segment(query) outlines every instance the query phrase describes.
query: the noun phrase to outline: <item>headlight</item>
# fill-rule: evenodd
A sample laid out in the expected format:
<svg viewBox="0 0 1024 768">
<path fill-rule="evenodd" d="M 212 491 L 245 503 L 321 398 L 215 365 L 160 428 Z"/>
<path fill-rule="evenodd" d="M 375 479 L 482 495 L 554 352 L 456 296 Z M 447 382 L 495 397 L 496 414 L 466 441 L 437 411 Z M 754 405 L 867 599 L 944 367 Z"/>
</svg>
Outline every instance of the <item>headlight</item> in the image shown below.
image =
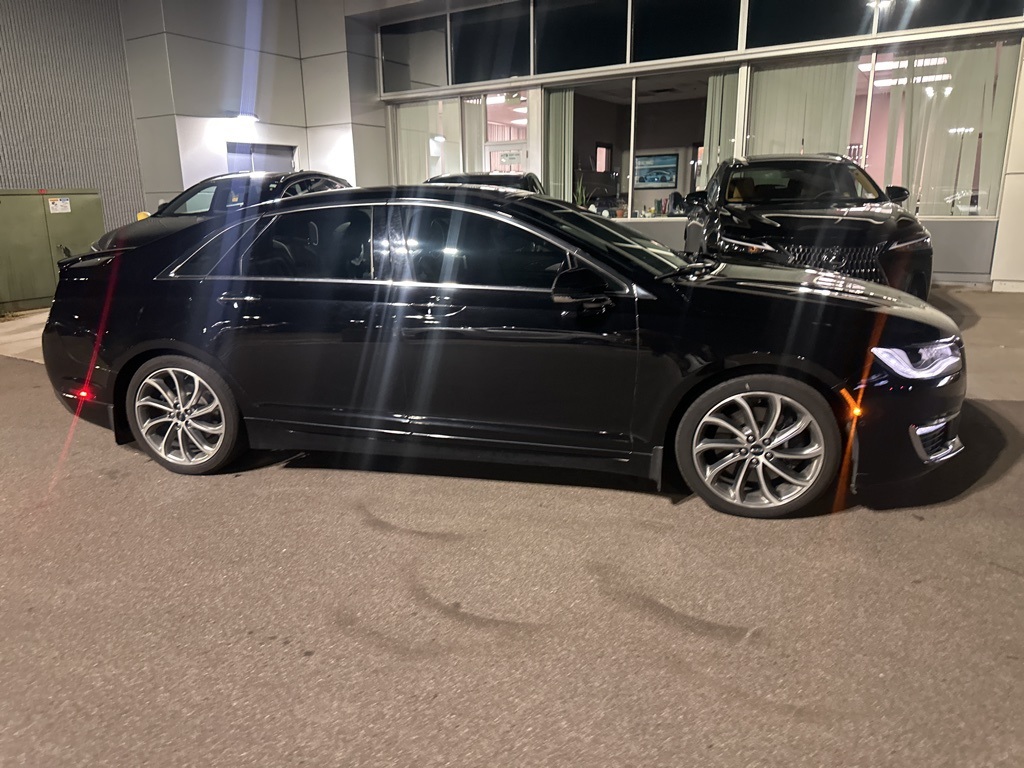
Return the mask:
<svg viewBox="0 0 1024 768">
<path fill-rule="evenodd" d="M 926 344 L 902 348 L 873 347 L 872 352 L 877 359 L 897 375 L 909 379 L 929 379 L 959 371 L 962 367 L 962 358 L 960 348 L 955 339 L 949 338 Z"/>
<path fill-rule="evenodd" d="M 721 252 L 730 254 L 755 255 L 767 252 L 775 252 L 774 248 L 766 243 L 760 242 L 752 242 L 723 236 L 719 236 L 718 247 Z"/>
<path fill-rule="evenodd" d="M 888 251 L 892 252 L 909 253 L 931 250 L 932 246 L 930 234 L 926 233 L 924 234 L 907 240 L 894 242 L 889 246 Z"/>
</svg>

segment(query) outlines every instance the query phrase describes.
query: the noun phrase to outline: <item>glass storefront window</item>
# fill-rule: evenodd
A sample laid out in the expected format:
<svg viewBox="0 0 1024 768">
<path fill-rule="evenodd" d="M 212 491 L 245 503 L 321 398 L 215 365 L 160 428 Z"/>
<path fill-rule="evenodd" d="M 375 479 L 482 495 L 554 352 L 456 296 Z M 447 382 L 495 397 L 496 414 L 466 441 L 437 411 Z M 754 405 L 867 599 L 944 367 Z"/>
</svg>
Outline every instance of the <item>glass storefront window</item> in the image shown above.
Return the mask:
<svg viewBox="0 0 1024 768">
<path fill-rule="evenodd" d="M 633 61 L 645 61 L 733 50 L 737 49 L 740 8 L 740 0 L 718 0 L 711 2 L 704 0 L 633 0 Z"/>
<path fill-rule="evenodd" d="M 536 52 L 537 73 L 544 73 L 620 64 L 626 61 L 628 4 L 627 0 L 535 0 Z"/>
<path fill-rule="evenodd" d="M 384 92 L 391 92 L 429 88 L 448 85 L 448 74 L 446 16 L 437 16 L 430 18 L 382 26 L 380 30 Z"/>
<path fill-rule="evenodd" d="M 513 0 L 513 2 L 451 14 L 452 58 L 452 81 L 457 84 L 530 75 L 530 0 Z"/>
<path fill-rule="evenodd" d="M 879 31 L 884 32 L 925 27 L 964 23 L 1014 17 L 1024 15 L 1024 0 L 893 0 L 879 6 Z"/>
<path fill-rule="evenodd" d="M 638 78 L 636 88 L 636 115 L 634 161 L 631 178 L 632 188 L 632 211 L 642 217 L 683 215 L 685 211 L 683 200 L 688 193 L 702 186 L 705 155 L 716 165 L 724 151 L 720 143 L 725 140 L 724 152 L 731 156 L 735 130 L 736 72 L 715 74 L 687 72 Z M 713 148 L 711 152 L 706 151 L 709 141 Z"/>
<path fill-rule="evenodd" d="M 747 153 L 751 155 L 786 153 L 806 154 L 828 152 L 846 155 L 854 133 L 854 118 L 858 84 L 862 75 L 857 60 L 851 60 L 754 70 L 751 75 L 751 93 L 748 120 Z M 861 112 L 860 123 L 862 127 L 864 118 Z"/>
<path fill-rule="evenodd" d="M 747 46 L 753 48 L 866 34 L 871 32 L 874 11 L 871 2 L 863 0 L 749 0 L 747 35 Z"/>
<path fill-rule="evenodd" d="M 540 123 L 540 91 L 530 90 L 493 93 L 463 98 L 463 118 L 465 145 L 465 168 L 467 172 L 493 172 L 516 173 L 534 172 L 540 177 L 543 171 L 541 159 L 543 146 Z"/>
<path fill-rule="evenodd" d="M 628 186 L 632 84 L 631 78 L 584 85 L 575 88 L 572 95 L 571 191 L 567 198 L 579 205 L 609 212 L 609 216 L 626 216 L 628 212 Z M 611 164 L 608 170 L 598 170 L 600 155 L 606 158 L 610 156 Z M 608 167 L 602 160 L 601 167 Z"/>
<path fill-rule="evenodd" d="M 395 110 L 395 137 L 397 144 L 396 182 L 400 184 L 418 184 L 434 176 L 462 171 L 462 138 L 459 99 L 447 99 L 400 105 Z"/>
<path fill-rule="evenodd" d="M 1000 42 L 967 49 L 910 48 L 879 54 L 876 69 L 866 164 L 870 173 L 882 184 L 904 186 L 912 190 L 907 206 L 921 214 L 935 216 L 996 215 L 1020 51 L 1020 42 Z"/>
</svg>

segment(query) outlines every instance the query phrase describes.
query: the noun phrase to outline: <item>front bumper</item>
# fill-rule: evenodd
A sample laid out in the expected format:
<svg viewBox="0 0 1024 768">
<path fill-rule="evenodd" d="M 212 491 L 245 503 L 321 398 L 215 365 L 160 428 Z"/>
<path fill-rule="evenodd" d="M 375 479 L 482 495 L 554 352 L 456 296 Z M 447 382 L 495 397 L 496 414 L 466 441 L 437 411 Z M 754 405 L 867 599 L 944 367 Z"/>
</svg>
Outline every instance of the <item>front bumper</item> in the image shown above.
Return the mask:
<svg viewBox="0 0 1024 768">
<path fill-rule="evenodd" d="M 964 448 L 959 436 L 960 414 L 966 391 L 966 374 L 964 370 L 938 379 L 910 381 L 894 376 L 877 364 L 863 389 L 861 404 L 863 413 L 856 425 L 856 484 L 872 484 L 911 479 L 935 469 L 959 454 Z"/>
</svg>

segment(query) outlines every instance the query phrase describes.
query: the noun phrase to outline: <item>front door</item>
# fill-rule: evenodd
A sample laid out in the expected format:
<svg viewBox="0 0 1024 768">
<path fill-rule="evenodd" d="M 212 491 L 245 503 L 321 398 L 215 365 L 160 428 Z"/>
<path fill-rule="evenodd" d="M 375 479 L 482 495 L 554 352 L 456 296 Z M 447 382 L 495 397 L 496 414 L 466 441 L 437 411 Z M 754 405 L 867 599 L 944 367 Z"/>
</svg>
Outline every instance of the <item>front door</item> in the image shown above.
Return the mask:
<svg viewBox="0 0 1024 768">
<path fill-rule="evenodd" d="M 606 451 L 620 457 L 629 452 L 637 353 L 636 300 L 627 289 L 613 297 L 613 305 L 596 312 L 553 302 L 550 288 L 555 277 L 572 259 L 566 249 L 516 224 L 490 214 L 431 204 L 389 205 L 389 235 L 394 253 L 407 259 L 407 280 L 396 282 L 393 300 L 400 328 L 400 349 L 413 429 L 486 448 L 509 442 L 565 451 Z"/>
</svg>

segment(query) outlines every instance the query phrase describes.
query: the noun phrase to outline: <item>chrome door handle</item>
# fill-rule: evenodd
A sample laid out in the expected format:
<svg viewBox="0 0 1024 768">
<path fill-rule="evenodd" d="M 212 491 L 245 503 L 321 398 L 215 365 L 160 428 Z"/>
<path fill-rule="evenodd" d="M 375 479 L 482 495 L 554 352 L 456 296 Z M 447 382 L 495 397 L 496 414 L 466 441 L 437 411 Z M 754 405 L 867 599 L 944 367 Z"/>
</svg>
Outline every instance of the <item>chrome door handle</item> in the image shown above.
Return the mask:
<svg viewBox="0 0 1024 768">
<path fill-rule="evenodd" d="M 243 302 L 247 303 L 259 301 L 260 297 L 259 296 L 236 292 L 225 292 L 220 295 L 217 300 L 226 303 L 238 303 Z"/>
<path fill-rule="evenodd" d="M 424 304 L 408 304 L 409 308 L 421 312 L 426 316 L 436 318 L 453 316 L 464 310 L 466 307 L 462 306 L 443 304 L 426 303 Z"/>
</svg>

